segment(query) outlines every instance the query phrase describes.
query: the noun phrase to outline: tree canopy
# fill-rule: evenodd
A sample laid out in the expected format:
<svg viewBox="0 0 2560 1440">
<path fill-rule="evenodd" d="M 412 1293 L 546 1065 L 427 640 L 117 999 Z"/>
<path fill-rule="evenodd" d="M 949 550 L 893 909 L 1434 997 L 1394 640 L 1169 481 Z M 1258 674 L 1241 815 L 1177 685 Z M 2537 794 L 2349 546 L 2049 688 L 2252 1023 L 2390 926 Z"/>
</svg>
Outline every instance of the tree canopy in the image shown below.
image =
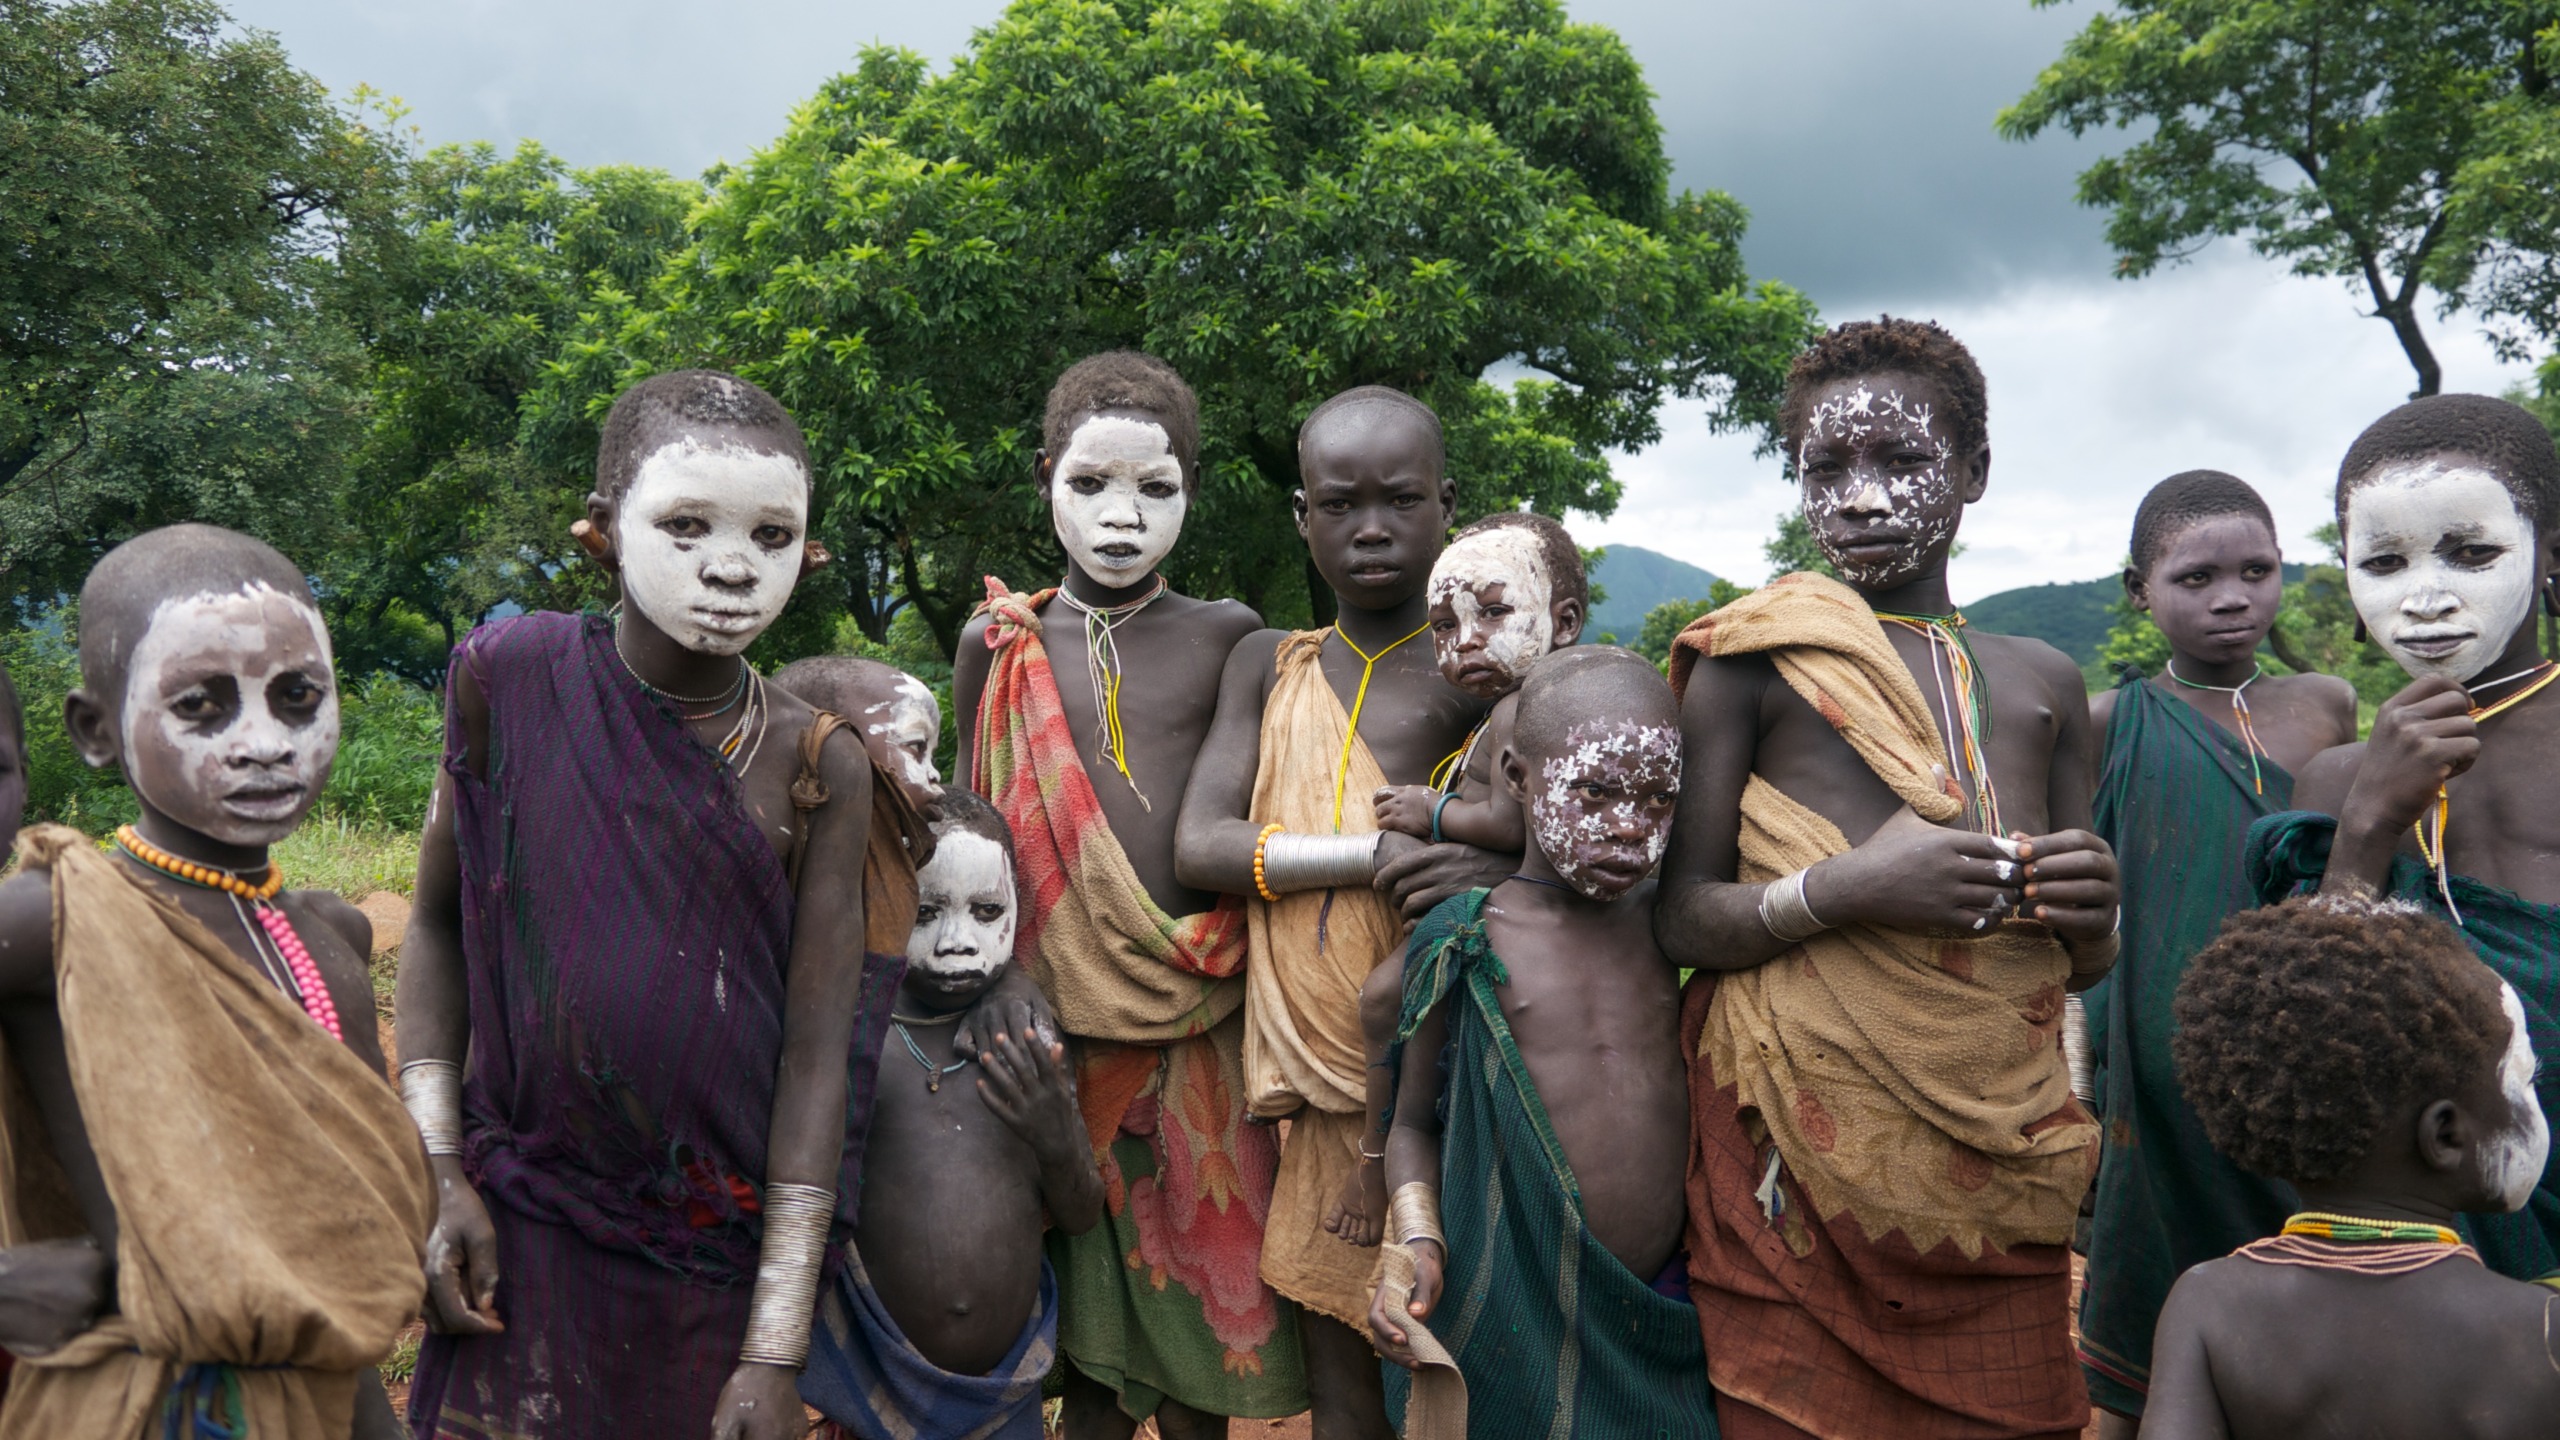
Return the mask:
<svg viewBox="0 0 2560 1440">
<path fill-rule="evenodd" d="M 1555 0 L 1018 0 L 945 75 L 908 52 L 874 48 L 799 110 L 778 143 L 720 179 L 694 220 L 694 239 L 648 296 L 605 307 L 589 340 L 570 348 L 532 409 L 593 419 L 627 378 L 677 362 L 724 365 L 769 387 L 806 426 L 821 473 L 821 534 L 844 556 L 843 601 L 875 641 L 900 603 L 913 602 L 947 648 L 990 571 L 1020 585 L 1046 580 L 1058 565 L 1030 478 L 1043 396 L 1056 373 L 1081 354 L 1129 345 L 1163 355 L 1193 383 L 1204 404 L 1203 492 L 1172 568 L 1177 583 L 1301 620 L 1330 607 L 1289 527 L 1296 426 L 1316 401 L 1356 383 L 1392 383 L 1439 410 L 1466 513 L 1521 506 L 1607 512 L 1618 494 L 1603 452 L 1653 442 L 1665 398 L 1704 397 L 1720 427 L 1764 426 L 1814 313 L 1797 292 L 1747 277 L 1739 248 L 1746 214 L 1722 193 L 1670 193 L 1659 128 L 1637 63 L 1611 31 L 1569 22 Z"/>
<path fill-rule="evenodd" d="M 2560 0 L 2398 0 L 2353 6 L 2313 0 L 2115 0 L 1998 120 L 2003 135 L 2023 141 L 2056 126 L 2076 136 L 2104 127 L 2141 130 L 2144 137 L 2081 173 L 2079 199 L 2112 210 L 2106 230 L 2121 276 L 2137 277 L 2189 256 L 2213 237 L 2239 237 L 2300 274 L 2345 278 L 2392 328 L 2425 395 L 2439 391 L 2442 372 L 2422 325 L 2428 289 L 2440 315 L 2471 304 L 2504 316 L 2509 347 L 2560 335 L 2550 271 L 2560 215 L 2549 199 L 2560 147 L 2550 85 L 2560 53 Z"/>
</svg>

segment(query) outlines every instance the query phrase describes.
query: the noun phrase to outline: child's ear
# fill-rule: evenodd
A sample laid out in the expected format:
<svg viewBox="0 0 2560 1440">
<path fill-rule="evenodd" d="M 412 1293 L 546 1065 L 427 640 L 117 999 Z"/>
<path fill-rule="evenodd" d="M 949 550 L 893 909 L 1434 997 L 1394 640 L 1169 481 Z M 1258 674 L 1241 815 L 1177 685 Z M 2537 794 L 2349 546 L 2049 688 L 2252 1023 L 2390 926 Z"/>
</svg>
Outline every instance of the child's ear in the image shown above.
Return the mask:
<svg viewBox="0 0 2560 1440">
<path fill-rule="evenodd" d="M 66 731 L 78 753 L 89 767 L 102 769 L 114 766 L 120 758 L 120 738 L 109 710 L 83 688 L 74 688 L 64 699 L 64 719 Z"/>
<path fill-rule="evenodd" d="M 2473 1167 L 2474 1129 L 2471 1119 L 2454 1100 L 2442 1099 L 2425 1106 L 2418 1112 L 2415 1125 L 2415 1138 L 2420 1161 L 2428 1170 L 2439 1173 L 2466 1173 Z"/>
<path fill-rule="evenodd" d="M 1310 531 L 1310 511 L 1308 501 L 1303 487 L 1292 491 L 1291 503 L 1296 531 L 1302 540 L 1311 540 Z"/>
<path fill-rule="evenodd" d="M 1051 485 L 1054 478 L 1054 459 L 1044 447 L 1035 451 L 1034 464 L 1035 484 L 1044 499 L 1048 498 Z"/>
<path fill-rule="evenodd" d="M 1439 482 L 1439 498 L 1444 514 L 1444 529 L 1455 525 L 1456 496 L 1454 479 L 1444 475 Z"/>
<path fill-rule="evenodd" d="M 2560 526 L 2556 526 L 2541 537 L 2539 545 L 2542 575 L 2541 586 L 2541 600 L 2544 614 L 2560 618 Z"/>
<path fill-rule="evenodd" d="M 1551 607 L 1552 648 L 1560 651 L 1577 643 L 1585 623 L 1584 602 L 1577 597 L 1563 596 L 1554 601 Z"/>
<path fill-rule="evenodd" d="M 1991 459 L 1991 448 L 1987 441 L 1967 460 L 1963 495 L 1965 503 L 1969 505 L 1980 500 L 1986 492 Z"/>
<path fill-rule="evenodd" d="M 2140 572 L 2129 566 L 2121 574 L 2122 584 L 2131 608 L 2138 612 L 2147 613 L 2150 609 L 2146 579 Z"/>
<path fill-rule="evenodd" d="M 614 552 L 613 525 L 617 503 L 600 492 L 591 492 L 586 499 L 586 517 L 570 526 L 572 536 L 587 555 L 610 573 L 618 573 L 618 560 Z"/>
<path fill-rule="evenodd" d="M 1528 780 L 1524 764 L 1514 749 L 1506 744 L 1497 757 L 1497 771 L 1501 779 L 1505 793 L 1511 798 L 1525 807 L 1528 797 Z"/>
</svg>

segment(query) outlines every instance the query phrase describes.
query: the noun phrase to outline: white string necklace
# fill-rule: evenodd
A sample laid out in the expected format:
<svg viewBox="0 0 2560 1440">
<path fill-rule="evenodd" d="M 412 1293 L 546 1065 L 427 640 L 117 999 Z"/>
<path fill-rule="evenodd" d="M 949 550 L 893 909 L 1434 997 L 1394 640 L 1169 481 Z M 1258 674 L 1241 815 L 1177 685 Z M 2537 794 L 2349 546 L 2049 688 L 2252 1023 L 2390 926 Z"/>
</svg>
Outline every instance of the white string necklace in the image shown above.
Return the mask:
<svg viewBox="0 0 2560 1440">
<path fill-rule="evenodd" d="M 1129 770 L 1126 741 L 1118 703 L 1124 672 L 1116 644 L 1116 629 L 1168 592 L 1168 582 L 1159 574 L 1152 589 L 1142 596 L 1115 606 L 1095 606 L 1081 600 L 1062 582 L 1057 592 L 1060 599 L 1084 617 L 1088 677 L 1093 693 L 1098 734 L 1096 759 L 1115 768 L 1149 814 L 1153 808 Z"/>
</svg>

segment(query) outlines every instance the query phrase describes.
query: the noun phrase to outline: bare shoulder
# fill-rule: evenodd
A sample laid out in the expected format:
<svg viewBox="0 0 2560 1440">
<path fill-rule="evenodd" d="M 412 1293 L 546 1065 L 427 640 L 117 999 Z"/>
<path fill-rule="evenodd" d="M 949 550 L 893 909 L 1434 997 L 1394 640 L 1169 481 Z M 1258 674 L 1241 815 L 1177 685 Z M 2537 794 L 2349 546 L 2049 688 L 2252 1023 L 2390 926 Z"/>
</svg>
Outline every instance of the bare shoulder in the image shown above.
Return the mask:
<svg viewBox="0 0 2560 1440">
<path fill-rule="evenodd" d="M 2296 779 L 2294 802 L 2296 808 L 2336 814 L 2352 786 L 2366 749 L 2365 742 L 2353 742 L 2325 749 L 2304 765 Z"/>
<path fill-rule="evenodd" d="M 986 651 L 986 636 L 993 623 L 992 614 L 980 613 L 965 622 L 958 636 L 955 649 L 963 656 Z"/>
<path fill-rule="evenodd" d="M 1174 611 L 1186 624 L 1225 647 L 1231 648 L 1246 637 L 1264 628 L 1262 617 L 1250 607 L 1235 599 L 1207 600 L 1170 593 L 1166 599 L 1181 602 Z"/>
<path fill-rule="evenodd" d="M 369 917 L 334 890 L 308 890 L 292 892 L 300 906 L 343 938 L 357 957 L 371 957 L 373 942 L 373 926 Z"/>
<path fill-rule="evenodd" d="M 23 869 L 0 884 L 0 998 L 24 998 L 50 993 L 52 981 L 52 891 L 50 871 Z"/>
<path fill-rule="evenodd" d="M 1498 742 L 1507 743 L 1512 733 L 1518 706 L 1519 692 L 1516 688 L 1497 699 L 1486 715 L 1487 737 Z"/>
<path fill-rule="evenodd" d="M 2051 691 L 2056 701 L 2086 702 L 2087 683 L 2079 665 L 2047 642 L 2033 637 L 1969 631 L 1967 637 L 1979 653 L 1985 654 L 1996 665 L 2004 664 L 2031 673 Z"/>
<path fill-rule="evenodd" d="M 1222 679 L 1222 693 L 1233 694 L 1247 686 L 1257 695 L 1267 695 L 1269 686 L 1275 675 L 1277 651 L 1291 632 L 1274 628 L 1262 628 L 1247 633 L 1238 640 L 1228 654 Z"/>
<path fill-rule="evenodd" d="M 2090 695 L 2089 710 L 2093 732 L 2103 737 L 2110 727 L 2119 692 L 2118 688 L 2110 687 Z"/>
<path fill-rule="evenodd" d="M 2282 690 L 2298 693 L 2308 705 L 2326 712 L 2337 726 L 2337 731 L 2345 740 L 2352 740 L 2356 730 L 2359 706 L 2357 693 L 2350 682 L 2339 676 L 2317 673 L 2270 678 L 2281 683 Z"/>
</svg>

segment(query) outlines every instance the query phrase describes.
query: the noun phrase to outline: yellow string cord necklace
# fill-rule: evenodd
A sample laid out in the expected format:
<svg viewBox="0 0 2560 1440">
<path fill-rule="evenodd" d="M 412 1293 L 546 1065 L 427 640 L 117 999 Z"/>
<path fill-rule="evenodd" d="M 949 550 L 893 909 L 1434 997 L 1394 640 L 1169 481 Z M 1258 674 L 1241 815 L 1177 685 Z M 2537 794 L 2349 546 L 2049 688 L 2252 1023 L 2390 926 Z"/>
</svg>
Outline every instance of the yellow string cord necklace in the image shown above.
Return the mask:
<svg viewBox="0 0 2560 1440">
<path fill-rule="evenodd" d="M 1334 833 L 1340 833 L 1341 820 L 1349 761 L 1358 735 L 1358 726 L 1376 663 L 1400 646 L 1428 632 L 1430 627 L 1427 620 L 1422 626 L 1385 646 L 1374 655 L 1365 651 L 1336 625 L 1331 632 L 1364 661 L 1364 666 L 1349 718 L 1337 772 L 1336 791 L 1333 804 L 1332 823 Z"/>
<path fill-rule="evenodd" d="M 1459 747 L 1435 766 L 1427 783 L 1429 788 L 1437 791 L 1454 792 L 1463 780 L 1464 774 L 1475 748 L 1490 722 L 1489 711 L 1486 718 L 1479 721 Z"/>
<path fill-rule="evenodd" d="M 2440 784 L 2433 811 L 2432 844 L 2426 815 L 2412 825 L 2422 856 L 2435 874 L 2441 896 L 2457 928 L 2464 923 L 2451 894 L 2445 835 L 2449 822 L 2450 803 L 2447 785 Z M 2539 676 L 2507 699 L 2485 706 L 2474 706 L 2467 714 L 2477 725 L 2520 705 L 2560 679 L 2560 663 L 2546 660 L 2534 667 L 2476 685 L 2471 689 L 2490 688 L 2529 676 Z"/>
<path fill-rule="evenodd" d="M 1124 674 L 1115 634 L 1117 627 L 1167 593 L 1169 583 L 1159 574 L 1154 587 L 1141 597 L 1114 607 L 1093 606 L 1079 599 L 1062 584 L 1057 592 L 1060 599 L 1084 617 L 1088 676 L 1094 695 L 1100 746 L 1096 757 L 1112 764 L 1149 814 L 1153 806 L 1135 781 L 1128 766 L 1126 739 L 1118 705 Z"/>
</svg>

